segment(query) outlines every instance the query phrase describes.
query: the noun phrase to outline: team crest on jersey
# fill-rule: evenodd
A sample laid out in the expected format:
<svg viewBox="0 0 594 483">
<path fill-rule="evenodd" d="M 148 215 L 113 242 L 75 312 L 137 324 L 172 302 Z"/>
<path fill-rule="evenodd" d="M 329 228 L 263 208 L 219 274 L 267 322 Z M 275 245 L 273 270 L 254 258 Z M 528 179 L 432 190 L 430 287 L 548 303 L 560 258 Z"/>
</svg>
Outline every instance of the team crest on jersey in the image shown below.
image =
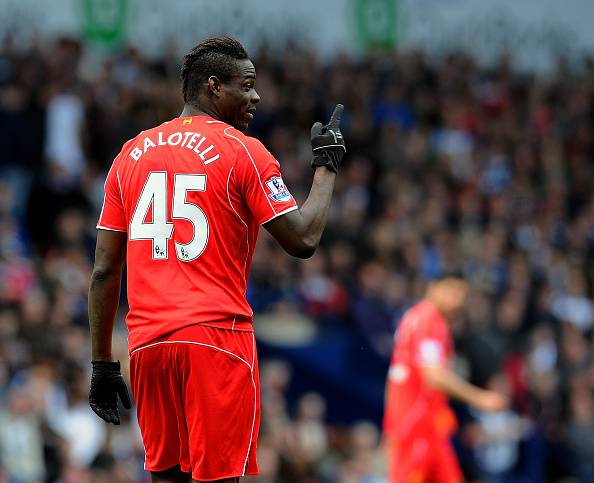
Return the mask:
<svg viewBox="0 0 594 483">
<path fill-rule="evenodd" d="M 281 177 L 277 177 L 275 176 L 266 181 L 266 184 L 270 192 L 268 196 L 272 199 L 277 202 L 285 202 L 291 200 L 291 195 L 284 183 Z"/>
</svg>

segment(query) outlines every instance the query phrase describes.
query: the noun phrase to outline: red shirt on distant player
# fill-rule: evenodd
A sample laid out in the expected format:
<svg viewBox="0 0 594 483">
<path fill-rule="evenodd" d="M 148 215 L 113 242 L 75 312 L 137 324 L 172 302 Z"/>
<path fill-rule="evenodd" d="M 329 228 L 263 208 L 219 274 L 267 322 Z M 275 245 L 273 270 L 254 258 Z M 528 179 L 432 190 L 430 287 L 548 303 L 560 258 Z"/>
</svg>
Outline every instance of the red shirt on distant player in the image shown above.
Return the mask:
<svg viewBox="0 0 594 483">
<path fill-rule="evenodd" d="M 384 419 L 384 432 L 388 437 L 405 444 L 421 434 L 449 437 L 456 428 L 455 416 L 449 407 L 447 396 L 442 392 L 426 384 L 421 373 L 421 367 L 446 365 L 453 354 L 453 345 L 449 328 L 445 319 L 430 301 L 421 301 L 407 312 L 401 320 L 397 330 L 388 377 L 386 408 Z"/>
<path fill-rule="evenodd" d="M 146 131 L 126 143 L 112 165 L 105 184 L 105 198 L 97 228 L 127 232 L 127 276 L 129 311 L 126 320 L 129 331 L 129 351 L 193 323 L 251 331 L 252 311 L 246 299 L 247 281 L 259 226 L 282 214 L 297 209 L 296 203 L 284 184 L 279 171 L 279 164 L 259 141 L 243 134 L 227 124 L 206 115 L 184 118 L 178 118 Z"/>
</svg>

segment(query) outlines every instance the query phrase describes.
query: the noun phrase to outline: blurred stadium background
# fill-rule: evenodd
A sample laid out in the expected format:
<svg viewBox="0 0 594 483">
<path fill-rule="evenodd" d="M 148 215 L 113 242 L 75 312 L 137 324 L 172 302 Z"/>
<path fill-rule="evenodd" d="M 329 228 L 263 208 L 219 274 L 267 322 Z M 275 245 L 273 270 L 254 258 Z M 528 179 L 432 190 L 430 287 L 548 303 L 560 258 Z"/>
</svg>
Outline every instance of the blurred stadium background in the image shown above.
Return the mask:
<svg viewBox="0 0 594 483">
<path fill-rule="evenodd" d="M 121 483 L 149 481 L 142 469 L 143 451 L 132 411 L 120 427 L 106 426 L 88 408 L 89 356 L 86 299 L 105 172 L 122 143 L 140 131 L 177 115 L 181 106 L 178 77 L 180 57 L 198 40 L 212 34 L 230 34 L 245 43 L 255 62 L 262 101 L 251 131 L 280 159 L 286 183 L 301 202 L 310 184 L 309 129 L 314 120 L 325 119 L 337 101 L 347 105 L 343 127 L 349 151 L 337 183 L 329 224 L 317 255 L 305 262 L 289 259 L 264 232 L 254 259 L 249 298 L 254 309 L 261 358 L 263 417 L 259 454 L 262 474 L 251 483 L 378 483 L 386 480 L 380 438 L 384 380 L 397 318 L 422 294 L 425 282 L 445 270 L 462 269 L 474 289 L 465 316 L 455 325 L 458 370 L 475 383 L 504 390 L 513 398 L 513 410 L 491 417 L 455 405 L 461 424 L 455 444 L 469 481 L 500 482 L 594 481 L 594 30 L 592 1 L 422 0 L 231 1 L 205 2 L 197 0 L 0 0 L 0 482 Z M 126 361 L 125 298 L 121 305 L 115 349 L 120 360 Z"/>
</svg>

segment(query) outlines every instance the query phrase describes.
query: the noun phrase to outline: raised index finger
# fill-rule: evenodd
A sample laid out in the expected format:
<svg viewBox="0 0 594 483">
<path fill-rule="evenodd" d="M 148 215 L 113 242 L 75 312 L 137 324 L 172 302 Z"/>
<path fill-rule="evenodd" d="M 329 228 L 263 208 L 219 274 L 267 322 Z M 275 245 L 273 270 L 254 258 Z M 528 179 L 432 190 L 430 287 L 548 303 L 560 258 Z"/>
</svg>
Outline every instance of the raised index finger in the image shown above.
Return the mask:
<svg viewBox="0 0 594 483">
<path fill-rule="evenodd" d="M 339 128 L 339 126 L 340 122 L 344 108 L 345 107 L 341 104 L 337 104 L 331 116 L 328 126 L 334 128 Z"/>
</svg>

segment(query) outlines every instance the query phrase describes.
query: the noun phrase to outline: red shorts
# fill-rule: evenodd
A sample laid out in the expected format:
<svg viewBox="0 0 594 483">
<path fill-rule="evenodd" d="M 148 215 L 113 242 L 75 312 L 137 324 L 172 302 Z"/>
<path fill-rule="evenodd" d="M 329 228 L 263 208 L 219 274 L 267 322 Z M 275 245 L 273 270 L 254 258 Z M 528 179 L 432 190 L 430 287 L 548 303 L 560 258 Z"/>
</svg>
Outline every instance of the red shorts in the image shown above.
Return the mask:
<svg viewBox="0 0 594 483">
<path fill-rule="evenodd" d="M 405 442 L 398 442 L 388 439 L 388 457 L 389 483 L 457 483 L 465 481 L 450 441 L 443 436 L 428 435 L 415 435 Z"/>
<path fill-rule="evenodd" d="M 178 465 L 195 480 L 208 481 L 257 474 L 256 449 L 260 418 L 259 381 L 255 341 L 253 332 L 196 325 L 175 332 L 164 339 L 136 349 L 130 354 L 130 373 L 132 390 L 136 400 L 138 417 L 146 455 L 145 469 L 149 471 L 162 471 Z"/>
</svg>

